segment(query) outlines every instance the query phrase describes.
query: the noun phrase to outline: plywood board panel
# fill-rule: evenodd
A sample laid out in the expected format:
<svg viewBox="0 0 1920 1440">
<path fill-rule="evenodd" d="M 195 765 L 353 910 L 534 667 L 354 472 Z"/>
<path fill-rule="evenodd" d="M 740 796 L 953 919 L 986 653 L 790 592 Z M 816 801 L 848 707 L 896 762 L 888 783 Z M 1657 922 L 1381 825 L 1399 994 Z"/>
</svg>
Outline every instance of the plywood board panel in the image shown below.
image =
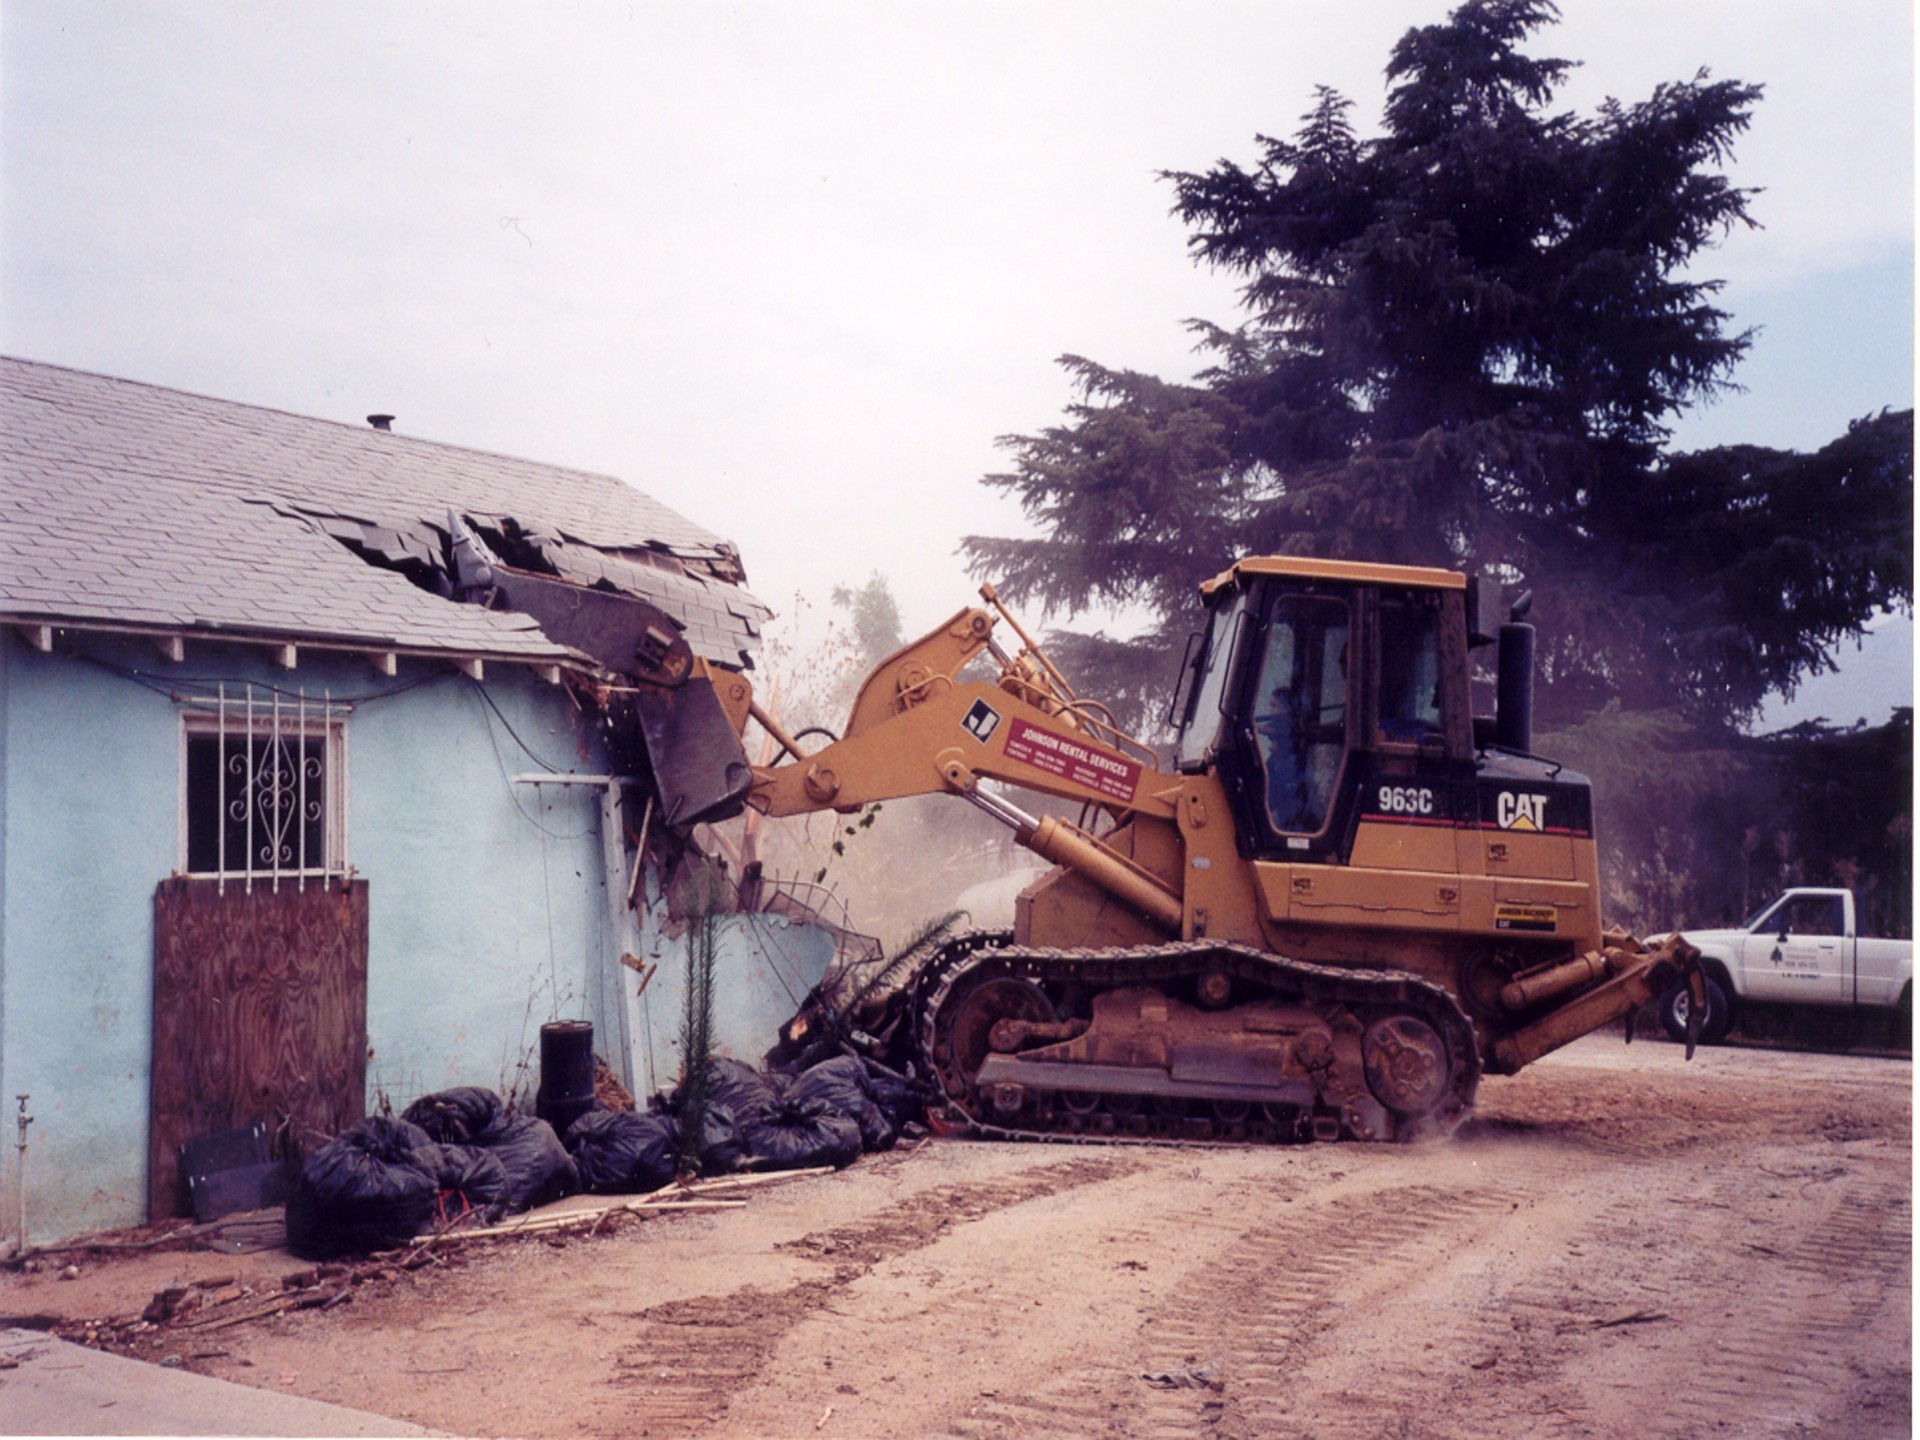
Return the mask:
<svg viewBox="0 0 1920 1440">
<path fill-rule="evenodd" d="M 191 1136 L 267 1121 L 287 1153 L 297 1155 L 365 1115 L 368 882 L 246 885 L 176 877 L 161 882 L 155 896 L 154 1039 L 149 1137 L 149 1217 L 186 1213 L 178 1159 L 180 1143 Z"/>
</svg>

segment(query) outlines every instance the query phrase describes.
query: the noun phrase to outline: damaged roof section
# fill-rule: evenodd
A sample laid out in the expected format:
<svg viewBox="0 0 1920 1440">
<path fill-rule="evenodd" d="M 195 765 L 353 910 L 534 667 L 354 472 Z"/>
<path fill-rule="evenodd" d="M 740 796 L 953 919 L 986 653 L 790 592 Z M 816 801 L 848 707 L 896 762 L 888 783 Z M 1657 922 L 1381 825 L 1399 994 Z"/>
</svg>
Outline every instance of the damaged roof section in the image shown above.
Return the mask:
<svg viewBox="0 0 1920 1440">
<path fill-rule="evenodd" d="M 6 504 L 0 507 L 0 622 L 262 638 L 533 662 L 575 659 L 578 652 L 515 611 L 455 603 L 447 516 L 463 515 L 507 563 L 592 588 L 643 599 L 668 614 L 695 655 L 732 668 L 747 666 L 770 610 L 746 590 L 738 552 L 730 543 L 616 478 L 7 358 L 0 358 L 0 418 L 8 475 Z"/>
<path fill-rule="evenodd" d="M 688 558 L 654 548 L 625 548 L 611 553 L 538 523 L 509 515 L 464 514 L 457 517 L 483 539 L 490 551 L 515 568 L 597 592 L 646 601 L 670 617 L 694 655 L 733 669 L 749 669 L 769 610 L 748 592 L 715 572 L 738 573 L 738 561 L 730 550 L 721 556 Z M 451 514 L 443 525 L 423 520 L 370 520 L 293 506 L 277 508 L 308 523 L 372 565 L 399 573 L 419 588 L 442 598 L 463 598 L 455 567 Z M 550 632 L 556 643 L 575 644 L 568 636 Z"/>
</svg>

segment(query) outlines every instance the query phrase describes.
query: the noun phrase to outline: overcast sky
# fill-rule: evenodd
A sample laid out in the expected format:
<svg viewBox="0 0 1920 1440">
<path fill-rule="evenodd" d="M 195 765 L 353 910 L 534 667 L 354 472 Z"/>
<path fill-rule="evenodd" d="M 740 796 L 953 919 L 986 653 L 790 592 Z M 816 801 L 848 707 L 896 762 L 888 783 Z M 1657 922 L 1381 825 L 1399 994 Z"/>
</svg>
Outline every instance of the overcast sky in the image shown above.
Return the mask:
<svg viewBox="0 0 1920 1440">
<path fill-rule="evenodd" d="M 784 613 L 877 571 L 891 580 L 910 630 L 926 629 L 973 593 L 953 550 L 962 534 L 1015 532 L 1020 516 L 978 480 L 1004 463 L 994 439 L 1054 423 L 1070 394 L 1054 359 L 1066 352 L 1179 378 L 1194 368 L 1183 319 L 1236 320 L 1232 283 L 1193 267 L 1161 172 L 1257 158 L 1256 135 L 1292 133 L 1320 82 L 1345 92 L 1363 131 L 1378 124 L 1388 50 L 1408 27 L 1442 19 L 1445 1 L 1253 0 L 745 3 L 64 3 L 5 0 L 0 19 L 0 351 L 349 423 L 388 410 L 407 434 L 615 473 L 740 544 L 755 589 Z M 1688 421 L 1677 442 L 1819 447 L 1867 412 L 1913 404 L 1913 11 L 1907 0 L 1562 0 L 1563 20 L 1530 48 L 1583 62 L 1558 102 L 1586 112 L 1608 94 L 1631 102 L 1701 69 L 1768 87 L 1732 170 L 1765 228 L 1735 236 L 1707 259 L 1739 324 L 1763 327 L 1737 396 Z M 1912 627 L 1896 621 L 1809 708 L 1849 721 L 1911 695 Z"/>
</svg>

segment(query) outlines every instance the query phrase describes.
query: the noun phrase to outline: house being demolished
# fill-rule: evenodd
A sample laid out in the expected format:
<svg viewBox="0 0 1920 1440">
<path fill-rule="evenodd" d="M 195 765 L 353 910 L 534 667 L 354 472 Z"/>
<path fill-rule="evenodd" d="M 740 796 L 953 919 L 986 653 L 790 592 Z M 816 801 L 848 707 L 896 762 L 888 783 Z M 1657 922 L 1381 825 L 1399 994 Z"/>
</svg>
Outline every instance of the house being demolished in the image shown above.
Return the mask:
<svg viewBox="0 0 1920 1440">
<path fill-rule="evenodd" d="M 177 1212 L 182 1140 L 264 1119 L 298 1148 L 378 1105 L 467 1082 L 527 1093 L 542 1021 L 585 1017 L 616 1074 L 638 1095 L 674 1083 L 689 914 L 720 911 L 718 1039 L 756 1057 L 847 938 L 766 889 L 708 824 L 737 812 L 748 780 L 710 688 L 647 684 L 694 664 L 749 669 L 767 615 L 730 544 L 616 479 L 7 358 L 0 365 L 6 481 L 0 500 L 0 1094 L 29 1096 L 34 1119 L 25 1171 L 8 1169 L 0 1217 L 25 1211 L 36 1241 Z"/>
</svg>

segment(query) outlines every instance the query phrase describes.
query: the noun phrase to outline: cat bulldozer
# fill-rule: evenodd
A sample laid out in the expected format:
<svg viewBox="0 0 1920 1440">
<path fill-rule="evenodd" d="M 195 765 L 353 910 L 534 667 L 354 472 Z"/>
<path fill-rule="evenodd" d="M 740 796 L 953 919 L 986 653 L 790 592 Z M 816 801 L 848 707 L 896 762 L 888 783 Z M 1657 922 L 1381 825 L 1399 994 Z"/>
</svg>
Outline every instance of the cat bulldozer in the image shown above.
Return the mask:
<svg viewBox="0 0 1920 1440">
<path fill-rule="evenodd" d="M 1697 953 L 1677 936 L 1651 948 L 1603 924 L 1589 780 L 1530 750 L 1533 632 L 1524 596 L 1503 618 L 1497 583 L 1440 569 L 1273 556 L 1242 559 L 1202 587 L 1207 626 L 1190 641 L 1170 711 L 1174 742 L 1160 752 L 1124 734 L 1107 708 L 1075 691 L 994 592 L 882 661 L 863 682 L 839 737 L 807 746 L 758 705 L 746 676 L 693 657 L 665 623 L 619 639 L 631 698 L 668 825 L 722 817 L 747 804 L 771 817 L 846 812 L 910 795 L 946 794 L 988 812 L 1053 867 L 1019 896 L 1012 932 L 972 932 L 943 945 L 897 995 L 936 1129 L 990 1137 L 1206 1141 L 1409 1140 L 1449 1133 L 1470 1109 L 1483 1073 L 1507 1075 L 1596 1028 L 1624 1019 L 1684 982 L 1705 1006 Z M 1495 715 L 1473 715 L 1474 651 L 1497 653 Z M 739 738 L 757 721 L 777 750 L 772 764 L 749 765 Z M 1021 808 L 1009 787 L 1053 799 L 1047 815 Z"/>
</svg>

